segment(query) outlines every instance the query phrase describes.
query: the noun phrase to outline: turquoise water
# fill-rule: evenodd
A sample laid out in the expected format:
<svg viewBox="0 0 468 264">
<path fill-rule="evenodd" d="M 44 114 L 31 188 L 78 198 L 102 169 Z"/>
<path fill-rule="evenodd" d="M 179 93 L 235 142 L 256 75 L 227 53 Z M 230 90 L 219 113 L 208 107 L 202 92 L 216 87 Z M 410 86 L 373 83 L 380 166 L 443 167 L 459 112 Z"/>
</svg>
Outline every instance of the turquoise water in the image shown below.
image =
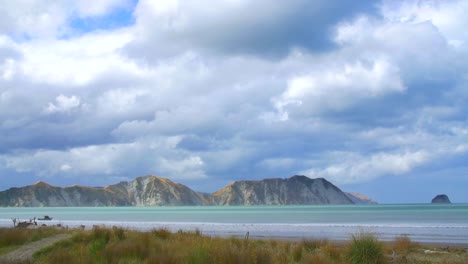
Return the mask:
<svg viewBox="0 0 468 264">
<path fill-rule="evenodd" d="M 66 225 L 72 227 L 82 225 L 91 226 L 95 224 L 115 225 L 144 230 L 163 227 L 176 231 L 180 229 L 189 230 L 199 229 L 206 235 L 232 236 L 241 236 L 248 232 L 254 237 L 314 238 L 347 239 L 353 234 L 361 232 L 373 232 L 382 239 L 393 239 L 396 235 L 406 234 L 415 240 L 423 242 L 441 242 L 468 243 L 468 204 L 435 205 L 425 204 L 413 205 L 378 205 L 314 206 L 249 206 L 171 207 L 61 207 L 23 208 L 0 208 L 0 226 L 12 226 L 11 218 L 27 219 L 48 215 L 54 217 L 53 221 L 43 223 Z"/>
</svg>

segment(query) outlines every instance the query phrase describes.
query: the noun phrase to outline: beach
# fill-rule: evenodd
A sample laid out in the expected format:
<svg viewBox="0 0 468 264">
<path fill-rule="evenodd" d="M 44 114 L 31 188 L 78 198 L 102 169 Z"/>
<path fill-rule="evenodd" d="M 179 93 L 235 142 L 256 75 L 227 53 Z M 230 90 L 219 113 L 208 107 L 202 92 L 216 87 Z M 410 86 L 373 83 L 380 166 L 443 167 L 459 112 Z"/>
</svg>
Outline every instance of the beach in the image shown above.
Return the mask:
<svg viewBox="0 0 468 264">
<path fill-rule="evenodd" d="M 310 239 L 349 240 L 353 234 L 364 232 L 375 234 L 381 241 L 389 241 L 400 235 L 406 235 L 414 241 L 425 243 L 439 243 L 468 244 L 468 204 L 439 205 L 417 204 L 415 205 L 354 205 L 342 206 L 338 205 L 324 206 L 220 206 L 168 207 L 52 207 L 16 208 L 0 208 L 0 227 L 7 227 L 12 226 L 11 218 L 28 219 L 50 215 L 54 219 L 50 221 L 37 221 L 41 224 L 67 226 L 71 228 L 83 225 L 90 229 L 93 225 L 116 226 L 144 231 L 161 228 L 165 228 L 173 232 L 180 230 L 191 231 L 198 230 L 206 235 L 224 237 L 235 236 L 240 237 L 249 232 L 250 236 L 255 238 Z"/>
</svg>

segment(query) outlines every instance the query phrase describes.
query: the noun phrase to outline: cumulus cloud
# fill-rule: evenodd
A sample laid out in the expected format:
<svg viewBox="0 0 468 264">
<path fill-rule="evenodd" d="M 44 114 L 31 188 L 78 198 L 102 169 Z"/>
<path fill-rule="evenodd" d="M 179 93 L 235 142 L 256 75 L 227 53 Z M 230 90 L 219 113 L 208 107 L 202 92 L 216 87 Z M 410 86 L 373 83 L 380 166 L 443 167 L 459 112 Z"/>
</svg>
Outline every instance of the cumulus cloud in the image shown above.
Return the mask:
<svg viewBox="0 0 468 264">
<path fill-rule="evenodd" d="M 343 110 L 352 105 L 357 103 L 363 99 L 381 96 L 390 93 L 400 93 L 404 92 L 406 88 L 400 78 L 398 69 L 384 60 L 378 60 L 366 66 L 359 62 L 353 65 L 339 65 L 337 69 L 329 68 L 325 70 L 319 70 L 303 76 L 294 77 L 288 81 L 288 86 L 286 90 L 279 98 L 275 100 L 275 105 L 280 111 L 284 111 L 290 104 L 299 108 L 305 108 L 307 112 L 312 113 L 331 110 L 338 111 Z"/>
<path fill-rule="evenodd" d="M 206 179 L 221 184 L 235 179 L 281 177 L 299 173 L 330 178 L 336 183 L 375 182 L 392 175 L 425 175 L 427 171 L 436 172 L 457 162 L 467 154 L 467 125 L 466 115 L 468 54 L 465 15 L 468 7 L 464 1 L 395 1 L 347 3 L 340 1 L 314 1 L 296 0 L 278 3 L 270 0 L 252 1 L 215 1 L 208 5 L 202 1 L 107 1 L 85 1 L 64 5 L 65 1 L 45 2 L 41 5 L 22 1 L 11 1 L 0 8 L 0 125 L 0 175 L 32 175 L 74 183 L 82 177 L 91 185 L 150 173 L 194 183 L 202 188 Z M 135 23 L 112 29 L 88 30 L 74 26 L 73 21 L 107 16 L 134 5 L 135 9 L 126 15 L 135 17 Z M 0 187 L 9 187 L 12 178 L 1 176 Z M 463 175 L 463 165 L 452 169 Z"/>
<path fill-rule="evenodd" d="M 436 26 L 438 30 L 442 33 L 448 42 L 450 44 L 457 48 L 467 48 L 468 33 L 462 29 L 468 27 L 468 22 L 464 18 L 464 14 L 468 7 L 468 2 L 460 0 L 450 1 L 422 1 L 412 0 L 401 3 L 385 0 L 381 6 L 382 12 L 387 19 L 393 21 L 409 23 L 419 23 L 429 21 Z"/>
<path fill-rule="evenodd" d="M 79 97 L 73 95 L 73 96 L 68 97 L 63 95 L 60 95 L 55 98 L 55 103 L 49 103 L 45 110 L 46 113 L 66 112 L 70 111 L 75 108 L 79 107 L 81 103 Z"/>
<path fill-rule="evenodd" d="M 293 48 L 297 47 L 319 51 L 330 49 L 332 45 L 330 38 L 331 29 L 338 20 L 349 17 L 365 11 L 373 11 L 373 6 L 367 1 L 361 1 L 357 3 L 344 3 L 340 1 L 314 1 L 296 0 L 280 3 L 270 0 L 252 1 L 233 1 L 227 0 L 212 2 L 208 5 L 203 1 L 149 1 L 143 0 L 138 3 L 135 13 L 137 20 L 138 37 L 126 47 L 129 55 L 148 61 L 156 61 L 161 57 L 173 56 L 186 51 L 196 51 L 206 53 L 248 54 L 274 56 L 285 55 Z M 142 52 L 151 47 L 152 53 Z"/>
<path fill-rule="evenodd" d="M 150 174 L 157 172 L 164 176 L 176 179 L 200 179 L 205 177 L 203 160 L 199 157 L 190 153 L 175 149 L 175 143 L 181 140 L 173 137 L 168 139 L 158 138 L 142 140 L 133 143 L 98 145 L 93 145 L 68 149 L 63 151 L 57 150 L 42 150 L 23 152 L 10 155 L 0 155 L 0 160 L 5 164 L 7 168 L 15 170 L 19 172 L 33 172 L 37 175 L 44 177 L 68 176 L 93 177 L 106 177 L 118 175 L 126 175 L 129 171 L 127 166 L 131 166 L 133 171 L 142 175 Z"/>
<path fill-rule="evenodd" d="M 108 33 L 94 34 L 90 34 L 70 40 L 39 40 L 28 42 L 21 46 L 21 50 L 24 57 L 24 61 L 22 69 L 23 73 L 32 81 L 41 83 L 43 82 L 53 84 L 72 86 L 81 86 L 86 84 L 97 78 L 110 72 L 140 75 L 140 70 L 133 63 L 126 60 L 119 55 L 117 51 L 131 39 L 131 35 L 126 30 L 120 31 L 116 30 Z"/>
<path fill-rule="evenodd" d="M 365 182 L 382 176 L 393 175 L 400 175 L 409 172 L 415 167 L 422 165 L 430 160 L 430 154 L 423 151 L 418 151 L 414 152 L 394 153 L 378 153 L 366 156 L 364 156 L 354 153 L 332 153 L 330 158 L 337 160 L 337 163 L 333 164 L 322 169 L 312 169 L 302 172 L 306 175 L 314 178 L 319 177 L 326 178 L 339 183 L 354 183 Z"/>
</svg>

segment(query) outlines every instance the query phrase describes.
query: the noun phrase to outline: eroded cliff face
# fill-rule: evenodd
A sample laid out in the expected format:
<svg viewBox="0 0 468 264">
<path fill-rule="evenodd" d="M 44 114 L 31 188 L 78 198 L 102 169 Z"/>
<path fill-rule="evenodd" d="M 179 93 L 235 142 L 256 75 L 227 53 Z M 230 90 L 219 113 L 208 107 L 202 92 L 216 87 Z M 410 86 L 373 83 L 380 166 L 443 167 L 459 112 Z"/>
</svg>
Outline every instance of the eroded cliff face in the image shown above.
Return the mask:
<svg viewBox="0 0 468 264">
<path fill-rule="evenodd" d="M 220 205 L 294 205 L 333 204 L 352 204 L 352 201 L 338 188 L 326 180 L 321 178 L 317 179 L 313 179 L 303 176 L 294 176 L 287 179 L 267 179 L 259 181 L 241 181 L 235 182 L 218 191 L 213 194 L 216 203 Z"/>
<path fill-rule="evenodd" d="M 129 205 L 124 197 L 121 197 L 103 188 L 94 188 L 79 186 L 64 187 L 64 188 L 53 186 L 43 182 L 38 182 L 38 183 L 20 188 L 12 188 L 6 191 L 0 192 L 0 206 L 18 206 L 31 207 L 54 206 L 58 207 L 65 206 L 122 206 Z"/>
<path fill-rule="evenodd" d="M 241 181 L 235 182 L 212 194 L 197 193 L 186 186 L 167 179 L 150 175 L 151 176 L 139 177 L 129 182 L 122 182 L 102 188 L 97 188 L 80 186 L 62 187 L 51 186 L 43 182 L 39 182 L 33 185 L 17 188 L 12 188 L 0 193 L 0 206 L 23 206 L 27 207 L 46 206 L 173 206 L 190 205 L 194 206 L 201 205 L 278 205 L 323 204 L 353 204 L 352 200 L 338 188 L 324 179 L 311 179 L 304 176 L 296 176 L 286 179 L 267 179 L 259 181 Z"/>
<path fill-rule="evenodd" d="M 346 195 L 352 200 L 354 204 L 377 204 L 377 201 L 374 200 L 364 195 L 357 193 L 345 192 Z"/>
<path fill-rule="evenodd" d="M 139 177 L 130 182 L 124 182 L 106 187 L 108 189 L 115 193 L 119 193 L 121 195 L 126 196 L 130 204 L 134 206 L 166 206 L 189 205 L 204 205 L 203 200 L 198 193 L 195 192 L 186 186 L 172 181 L 168 179 L 154 176 L 148 176 L 144 177 Z"/>
<path fill-rule="evenodd" d="M 12 188 L 6 191 L 0 192 L 0 206 L 24 206 L 28 207 L 45 206 L 129 206 L 144 206 L 203 205 L 202 199 L 198 194 L 182 184 L 175 183 L 167 179 L 149 175 L 151 176 L 139 177 L 132 181 L 128 182 L 123 182 L 102 188 L 84 187 L 85 186 L 60 187 L 52 186 L 42 182 L 20 188 Z"/>
</svg>

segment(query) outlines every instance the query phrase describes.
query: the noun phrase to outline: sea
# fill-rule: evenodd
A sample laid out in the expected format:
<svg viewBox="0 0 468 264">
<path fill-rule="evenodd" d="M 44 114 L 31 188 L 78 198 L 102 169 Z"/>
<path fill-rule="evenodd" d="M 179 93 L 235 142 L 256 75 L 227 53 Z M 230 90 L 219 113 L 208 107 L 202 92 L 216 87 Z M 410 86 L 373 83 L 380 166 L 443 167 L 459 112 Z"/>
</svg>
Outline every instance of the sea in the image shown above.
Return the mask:
<svg viewBox="0 0 468 264">
<path fill-rule="evenodd" d="M 411 204 L 397 205 L 383 204 L 381 205 L 317 205 L 295 206 L 192 206 L 170 207 L 21 207 L 6 207 L 0 208 L 0 227 L 9 227 L 13 226 L 12 218 L 26 220 L 47 215 L 54 219 L 47 221 L 38 221 L 39 224 L 56 225 L 72 228 L 83 226 L 91 229 L 94 225 L 117 226 L 139 230 L 148 230 L 165 228 L 175 232 L 180 230 L 189 231 L 198 231 L 207 236 L 238 237 L 244 237 L 248 233 L 250 238 L 349 240 L 354 235 L 358 235 L 362 233 L 372 233 L 382 240 L 392 240 L 396 237 L 403 235 L 410 237 L 414 241 L 423 242 L 468 244 L 468 204 Z"/>
</svg>

